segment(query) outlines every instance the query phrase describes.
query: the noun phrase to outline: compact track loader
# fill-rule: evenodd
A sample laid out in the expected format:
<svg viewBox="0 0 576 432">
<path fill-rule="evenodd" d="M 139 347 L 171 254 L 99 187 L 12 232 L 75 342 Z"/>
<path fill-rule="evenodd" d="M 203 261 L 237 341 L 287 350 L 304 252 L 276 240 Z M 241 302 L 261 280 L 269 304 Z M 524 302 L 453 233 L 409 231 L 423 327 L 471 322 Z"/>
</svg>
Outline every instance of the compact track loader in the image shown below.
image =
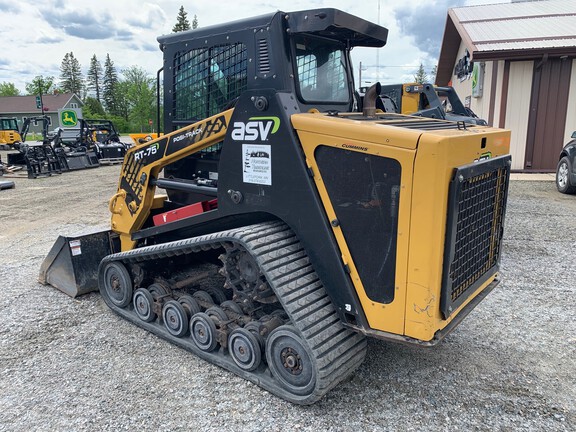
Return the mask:
<svg viewBox="0 0 576 432">
<path fill-rule="evenodd" d="M 333 8 L 286 13 L 280 12 L 236 22 L 159 37 L 164 57 L 164 135 L 127 150 L 116 193 L 110 200 L 111 230 L 77 237 L 60 237 L 42 265 L 39 279 L 73 296 L 98 289 L 107 305 L 121 317 L 293 403 L 313 404 L 361 365 L 366 353 L 366 336 L 430 347 L 442 339 L 497 285 L 510 168 L 509 131 L 382 112 L 374 107 L 381 88 L 376 84 L 366 93 L 363 112 L 356 112 L 350 52 L 355 46 L 380 47 L 386 44 L 387 29 Z"/>
<path fill-rule="evenodd" d="M 13 145 L 18 143 L 22 141 L 16 118 L 8 117 L 0 117 L 0 148 L 4 148 L 11 149 Z"/>
</svg>

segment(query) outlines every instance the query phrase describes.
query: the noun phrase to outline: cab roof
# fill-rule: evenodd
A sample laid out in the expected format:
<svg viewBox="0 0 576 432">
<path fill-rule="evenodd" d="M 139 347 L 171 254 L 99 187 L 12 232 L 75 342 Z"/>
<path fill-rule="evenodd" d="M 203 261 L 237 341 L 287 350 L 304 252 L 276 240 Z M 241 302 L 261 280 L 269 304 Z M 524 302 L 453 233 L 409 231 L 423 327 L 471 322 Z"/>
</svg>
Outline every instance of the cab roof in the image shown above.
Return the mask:
<svg viewBox="0 0 576 432">
<path fill-rule="evenodd" d="M 333 8 L 316 9 L 292 12 L 285 12 L 279 11 L 269 14 L 252 17 L 245 19 L 159 36 L 157 39 L 161 46 L 199 38 L 208 37 L 240 30 L 246 30 L 271 26 L 274 20 L 285 20 L 286 31 L 290 34 L 306 33 L 337 40 L 345 43 L 349 46 L 380 47 L 385 46 L 387 39 L 388 29 L 361 18 Z"/>
</svg>

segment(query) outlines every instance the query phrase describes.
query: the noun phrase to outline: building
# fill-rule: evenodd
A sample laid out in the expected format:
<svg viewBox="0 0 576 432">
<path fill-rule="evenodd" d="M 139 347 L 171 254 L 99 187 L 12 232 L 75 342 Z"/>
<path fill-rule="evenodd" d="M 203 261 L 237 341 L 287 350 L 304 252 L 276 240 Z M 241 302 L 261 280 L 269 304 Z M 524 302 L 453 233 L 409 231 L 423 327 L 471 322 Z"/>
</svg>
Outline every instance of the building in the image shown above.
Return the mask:
<svg viewBox="0 0 576 432">
<path fill-rule="evenodd" d="M 463 7 L 449 9 L 439 60 L 436 84 L 453 86 L 461 98 L 478 116 L 487 120 L 490 125 L 512 130 L 511 151 L 513 159 L 512 169 L 519 171 L 549 172 L 555 170 L 561 149 L 576 128 L 576 11 L 576 0 L 542 0 L 538 1 L 515 1 L 511 3 Z"/>
<path fill-rule="evenodd" d="M 0 97 L 0 117 L 9 117 L 16 118 L 18 122 L 18 126 L 21 128 L 23 121 L 27 118 L 41 116 L 43 111 L 37 108 L 36 103 L 36 96 L 14 96 Z M 60 125 L 59 118 L 59 110 L 66 109 L 77 109 L 82 108 L 83 103 L 79 97 L 72 93 L 64 93 L 60 94 L 51 94 L 42 96 L 44 112 L 50 119 L 50 128 L 53 129 Z M 30 124 L 30 132 L 41 133 L 41 122 L 38 125 Z"/>
</svg>

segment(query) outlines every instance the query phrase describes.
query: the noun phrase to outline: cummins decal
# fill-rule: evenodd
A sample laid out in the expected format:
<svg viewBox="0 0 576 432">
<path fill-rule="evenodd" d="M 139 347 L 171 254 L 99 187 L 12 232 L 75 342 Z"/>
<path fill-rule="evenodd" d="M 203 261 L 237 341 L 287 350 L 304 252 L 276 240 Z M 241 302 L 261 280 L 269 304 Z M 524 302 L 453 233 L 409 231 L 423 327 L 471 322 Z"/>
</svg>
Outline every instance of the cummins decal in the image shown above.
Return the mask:
<svg viewBox="0 0 576 432">
<path fill-rule="evenodd" d="M 342 148 L 343 148 L 351 150 L 357 150 L 365 152 L 369 151 L 368 150 L 368 148 L 366 147 L 350 144 L 342 144 Z"/>
</svg>

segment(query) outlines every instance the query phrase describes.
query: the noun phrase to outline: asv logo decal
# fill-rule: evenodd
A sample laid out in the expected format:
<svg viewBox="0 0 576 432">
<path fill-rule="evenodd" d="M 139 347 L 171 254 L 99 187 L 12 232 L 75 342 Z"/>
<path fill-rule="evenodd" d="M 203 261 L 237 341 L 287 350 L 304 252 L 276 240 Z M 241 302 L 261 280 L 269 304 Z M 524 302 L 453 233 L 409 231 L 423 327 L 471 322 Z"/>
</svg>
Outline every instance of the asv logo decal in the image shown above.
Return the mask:
<svg viewBox="0 0 576 432">
<path fill-rule="evenodd" d="M 234 128 L 231 134 L 232 139 L 236 141 L 263 141 L 267 140 L 269 135 L 277 132 L 280 126 L 280 119 L 277 117 L 251 117 L 247 123 L 239 122 L 234 122 Z"/>
</svg>

